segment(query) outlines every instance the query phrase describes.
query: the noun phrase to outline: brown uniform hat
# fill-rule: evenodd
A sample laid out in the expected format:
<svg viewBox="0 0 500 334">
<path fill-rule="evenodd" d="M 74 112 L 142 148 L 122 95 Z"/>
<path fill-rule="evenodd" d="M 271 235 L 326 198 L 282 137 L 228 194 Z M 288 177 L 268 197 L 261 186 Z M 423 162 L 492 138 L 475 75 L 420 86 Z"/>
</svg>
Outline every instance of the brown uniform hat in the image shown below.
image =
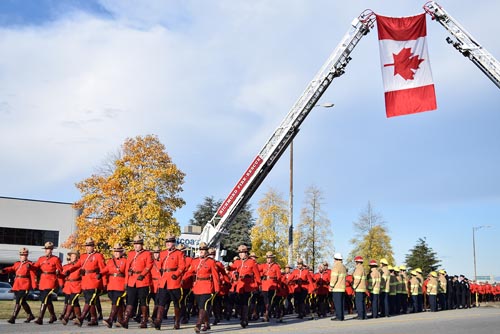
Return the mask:
<svg viewBox="0 0 500 334">
<path fill-rule="evenodd" d="M 93 238 L 91 237 L 90 237 L 86 239 L 85 242 L 85 246 L 95 246 L 95 242 Z"/>
<path fill-rule="evenodd" d="M 297 264 L 299 264 L 303 265 L 304 263 L 303 259 L 298 259 Z"/>
<path fill-rule="evenodd" d="M 187 248 L 184 244 L 180 244 L 176 246 L 177 249 L 181 251 L 186 251 L 187 249 Z"/>
<path fill-rule="evenodd" d="M 248 247 L 245 245 L 240 245 L 238 248 L 238 253 L 248 253 Z"/>
<path fill-rule="evenodd" d="M 160 253 L 160 249 L 159 246 L 155 246 L 152 251 L 154 252 L 152 253 Z"/>
<path fill-rule="evenodd" d="M 216 249 L 214 248 L 209 248 L 208 250 L 208 254 L 211 255 L 215 255 L 216 253 Z"/>
<path fill-rule="evenodd" d="M 269 251 L 267 252 L 266 253 L 266 258 L 275 258 L 275 254 L 274 256 L 273 252 Z"/>
<path fill-rule="evenodd" d="M 41 249 L 54 249 L 54 246 L 53 242 L 47 241 L 49 242 L 45 242 L 44 247 Z"/>
<path fill-rule="evenodd" d="M 165 242 L 174 242 L 175 244 L 176 240 L 176 236 L 171 234 L 169 236 L 168 234 L 165 240 Z"/>
<path fill-rule="evenodd" d="M 201 242 L 199 245 L 199 250 L 207 250 L 208 252 L 209 247 L 208 249 L 208 244 L 204 242 Z"/>
<path fill-rule="evenodd" d="M 27 256 L 29 254 L 29 250 L 25 247 L 21 248 L 19 251 L 19 255 L 23 255 Z"/>
<path fill-rule="evenodd" d="M 140 235 L 136 235 L 133 239 L 133 244 L 144 244 L 144 240 L 143 239 Z"/>
<path fill-rule="evenodd" d="M 80 252 L 77 250 L 71 249 L 73 250 L 71 250 L 66 254 L 69 255 L 74 254 L 78 256 L 80 256 Z"/>
<path fill-rule="evenodd" d="M 113 248 L 113 252 L 123 252 L 124 250 L 124 249 L 121 243 L 115 243 L 114 247 Z"/>
<path fill-rule="evenodd" d="M 252 258 L 256 259 L 257 257 L 255 253 L 256 252 L 251 252 L 249 256 L 251 258 Z"/>
</svg>

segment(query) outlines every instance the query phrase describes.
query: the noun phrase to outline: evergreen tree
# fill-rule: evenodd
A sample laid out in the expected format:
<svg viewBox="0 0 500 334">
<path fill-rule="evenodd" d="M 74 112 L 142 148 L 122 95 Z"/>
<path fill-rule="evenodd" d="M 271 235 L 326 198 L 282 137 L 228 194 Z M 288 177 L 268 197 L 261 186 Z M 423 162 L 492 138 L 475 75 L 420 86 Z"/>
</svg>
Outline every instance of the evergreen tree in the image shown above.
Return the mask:
<svg viewBox="0 0 500 334">
<path fill-rule="evenodd" d="M 417 244 L 409 251 L 410 253 L 406 255 L 405 261 L 409 269 L 421 268 L 423 272 L 424 277 L 432 271 L 437 270 L 441 261 L 437 259 L 437 254 L 427 244 L 425 237 L 417 239 Z"/>
<path fill-rule="evenodd" d="M 228 235 L 223 237 L 221 247 L 227 251 L 227 255 L 224 259 L 228 261 L 232 260 L 234 256 L 237 256 L 237 248 L 241 243 L 251 247 L 250 232 L 254 224 L 254 220 L 249 205 L 246 204 L 230 225 L 227 231 Z M 205 197 L 204 202 L 197 206 L 197 210 L 193 213 L 193 217 L 190 221 L 190 224 L 204 227 L 208 221 L 212 219 L 222 203 L 222 200 L 216 200 L 212 197 Z"/>
</svg>

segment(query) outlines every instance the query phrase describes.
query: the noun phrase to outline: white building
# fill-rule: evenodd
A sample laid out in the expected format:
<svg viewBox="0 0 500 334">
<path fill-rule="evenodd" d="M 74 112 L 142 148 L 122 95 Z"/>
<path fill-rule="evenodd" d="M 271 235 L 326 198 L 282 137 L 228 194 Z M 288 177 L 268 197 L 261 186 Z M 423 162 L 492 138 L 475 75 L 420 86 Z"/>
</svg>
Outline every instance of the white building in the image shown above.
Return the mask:
<svg viewBox="0 0 500 334">
<path fill-rule="evenodd" d="M 78 211 L 73 208 L 71 203 L 67 203 L 25 199 L 4 197 L 0 197 L 0 267 L 4 267 L 13 263 L 19 260 L 19 249 L 25 247 L 29 249 L 29 259 L 34 262 L 45 253 L 42 248 L 47 241 L 53 242 L 55 246 L 53 254 L 63 259 L 68 250 L 60 247 L 75 230 Z"/>
</svg>

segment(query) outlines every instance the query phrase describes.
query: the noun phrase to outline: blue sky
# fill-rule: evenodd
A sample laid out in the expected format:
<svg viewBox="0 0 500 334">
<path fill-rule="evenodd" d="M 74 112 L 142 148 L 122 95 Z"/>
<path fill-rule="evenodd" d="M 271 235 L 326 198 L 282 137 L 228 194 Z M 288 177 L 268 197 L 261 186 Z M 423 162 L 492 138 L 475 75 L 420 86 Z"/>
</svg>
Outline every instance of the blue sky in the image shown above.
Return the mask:
<svg viewBox="0 0 500 334">
<path fill-rule="evenodd" d="M 0 196 L 71 202 L 80 198 L 74 184 L 93 173 L 109 154 L 115 152 L 127 137 L 156 133 L 177 165 L 187 174 L 183 196 L 188 204 L 175 215 L 183 226 L 206 195 L 224 199 L 348 29 L 351 21 L 367 8 L 385 16 L 408 16 L 422 12 L 423 1 L 304 1 L 140 1 L 58 1 L 0 1 L 0 144 L 1 158 Z M 398 264 L 421 237 L 425 237 L 449 272 L 473 276 L 472 227 L 490 224 L 491 228 L 476 231 L 477 275 L 500 275 L 500 233 L 500 95 L 497 87 L 468 60 L 446 43 L 446 30 L 428 18 L 428 44 L 438 103 L 437 111 L 387 119 L 385 115 L 376 29 L 361 40 L 344 75 L 335 80 L 320 101 L 336 103 L 333 109 L 314 108 L 295 140 L 295 225 L 303 202 L 303 192 L 312 184 L 323 190 L 323 210 L 331 221 L 335 250 L 346 254 L 351 250 L 352 224 L 370 200 L 375 210 L 386 219 Z M 500 4 L 492 1 L 443 1 L 439 3 L 469 31 L 493 56 L 500 56 L 497 19 Z M 271 186 L 288 199 L 288 157 L 285 153 L 251 201 L 252 207 Z"/>
</svg>

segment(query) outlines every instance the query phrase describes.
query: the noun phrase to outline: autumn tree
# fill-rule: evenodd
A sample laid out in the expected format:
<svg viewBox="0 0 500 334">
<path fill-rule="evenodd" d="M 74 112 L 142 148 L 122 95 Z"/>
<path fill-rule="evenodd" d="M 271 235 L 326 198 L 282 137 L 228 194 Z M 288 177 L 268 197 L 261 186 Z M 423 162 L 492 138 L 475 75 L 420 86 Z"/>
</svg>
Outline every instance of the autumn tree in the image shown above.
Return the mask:
<svg viewBox="0 0 500 334">
<path fill-rule="evenodd" d="M 421 268 L 424 275 L 426 275 L 433 271 L 437 270 L 441 261 L 437 259 L 437 254 L 427 245 L 426 238 L 419 238 L 416 245 L 409 251 L 405 258 L 406 265 L 411 269 Z"/>
<path fill-rule="evenodd" d="M 374 212 L 371 204 L 369 201 L 366 209 L 361 212 L 357 221 L 353 221 L 353 226 L 356 233 L 354 238 L 350 240 L 353 247 L 345 263 L 347 267 L 352 270 L 354 266 L 353 260 L 355 256 L 362 256 L 365 260 L 364 265 L 366 270 L 368 270 L 368 263 L 370 259 L 374 259 L 378 262 L 382 258 L 386 258 L 391 265 L 395 265 L 394 257 L 391 244 L 391 238 L 389 237 L 385 222 L 380 214 Z"/>
<path fill-rule="evenodd" d="M 227 234 L 223 239 L 220 246 L 227 251 L 227 255 L 223 258 L 227 261 L 232 260 L 234 256 L 238 256 L 237 249 L 240 244 L 244 244 L 251 246 L 250 232 L 255 222 L 249 205 L 245 204 L 238 214 L 228 227 Z M 193 217 L 190 221 L 190 224 L 203 227 L 212 219 L 222 203 L 222 200 L 216 200 L 212 197 L 205 197 L 204 203 L 197 205 L 197 210 L 193 213 Z"/>
<path fill-rule="evenodd" d="M 298 225 L 297 230 L 294 234 L 294 248 L 297 252 L 298 256 L 303 258 L 306 262 L 314 271 L 320 262 L 329 258 L 332 249 L 331 245 L 332 233 L 330 226 L 330 222 L 322 208 L 323 198 L 321 190 L 314 186 L 310 186 L 305 193 L 305 204 L 301 211 L 300 221 Z"/>
<path fill-rule="evenodd" d="M 288 222 L 289 218 L 287 204 L 280 194 L 273 189 L 269 189 L 260 201 L 257 209 L 258 217 L 255 225 L 251 231 L 252 249 L 259 258 L 264 258 L 267 251 L 272 251 L 276 256 L 276 261 L 282 266 L 286 265 L 288 255 Z"/>
<path fill-rule="evenodd" d="M 144 237 L 146 247 L 161 244 L 166 235 L 171 233 L 179 234 L 180 230 L 179 225 L 173 215 L 175 211 L 185 204 L 184 200 L 179 196 L 184 182 L 184 173 L 173 163 L 164 146 L 155 135 L 148 135 L 143 137 L 128 138 L 123 144 L 114 161 L 105 163 L 96 174 L 76 184 L 82 196 L 73 206 L 82 212 L 77 218 L 75 234 L 69 237 L 63 246 L 69 248 L 76 248 L 83 251 L 83 245 L 86 238 L 91 237 L 95 239 L 101 250 L 106 252 L 116 241 L 128 245 L 135 235 L 139 234 Z"/>
</svg>

